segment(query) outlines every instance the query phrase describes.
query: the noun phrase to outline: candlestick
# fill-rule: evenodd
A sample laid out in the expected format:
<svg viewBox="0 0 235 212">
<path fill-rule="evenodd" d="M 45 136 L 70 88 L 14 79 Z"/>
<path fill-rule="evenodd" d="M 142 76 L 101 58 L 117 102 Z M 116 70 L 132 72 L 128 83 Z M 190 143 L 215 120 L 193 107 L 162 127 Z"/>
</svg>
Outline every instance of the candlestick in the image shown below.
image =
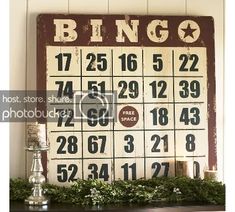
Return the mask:
<svg viewBox="0 0 235 212">
<path fill-rule="evenodd" d="M 183 160 L 177 160 L 176 163 L 176 176 L 181 176 L 193 178 L 194 177 L 193 166 L 193 161 L 185 159 L 181 159 Z"/>
<path fill-rule="evenodd" d="M 41 151 L 47 151 L 49 148 L 46 141 L 45 124 L 39 124 L 37 122 L 33 123 L 28 123 L 27 126 L 27 143 L 26 150 L 34 152 L 33 153 L 33 160 L 31 170 L 32 174 L 29 178 L 29 182 L 33 184 L 32 193 L 32 195 L 28 197 L 25 201 L 25 203 L 32 206 L 37 205 L 45 205 L 49 203 L 49 199 L 43 195 L 43 192 L 42 185 L 45 181 L 45 177 L 42 175 L 43 169 L 43 167 L 41 161 Z"/>
<path fill-rule="evenodd" d="M 31 167 L 32 174 L 29 178 L 29 182 L 33 184 L 32 195 L 28 197 L 25 201 L 26 204 L 31 205 L 45 205 L 49 203 L 49 199 L 43 195 L 43 192 L 42 185 L 45 181 L 45 177 L 42 175 L 43 169 L 41 162 L 41 151 L 39 150 L 33 152 L 33 158 L 32 169 Z"/>
</svg>

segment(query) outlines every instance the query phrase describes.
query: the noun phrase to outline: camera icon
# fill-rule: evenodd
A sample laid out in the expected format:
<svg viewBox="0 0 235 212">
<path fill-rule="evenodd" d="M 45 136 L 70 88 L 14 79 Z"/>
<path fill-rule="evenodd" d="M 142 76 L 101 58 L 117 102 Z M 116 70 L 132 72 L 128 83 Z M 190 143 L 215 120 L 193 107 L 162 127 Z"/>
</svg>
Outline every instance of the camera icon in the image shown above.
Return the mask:
<svg viewBox="0 0 235 212">
<path fill-rule="evenodd" d="M 87 120 L 88 125 L 93 126 L 97 126 L 95 125 L 99 122 L 100 126 L 106 126 L 107 123 L 111 120 L 115 121 L 116 119 L 116 92 L 110 92 L 110 91 L 103 93 L 96 91 L 92 91 L 88 90 L 90 91 L 78 91 L 74 92 L 73 98 L 74 120 Z"/>
</svg>

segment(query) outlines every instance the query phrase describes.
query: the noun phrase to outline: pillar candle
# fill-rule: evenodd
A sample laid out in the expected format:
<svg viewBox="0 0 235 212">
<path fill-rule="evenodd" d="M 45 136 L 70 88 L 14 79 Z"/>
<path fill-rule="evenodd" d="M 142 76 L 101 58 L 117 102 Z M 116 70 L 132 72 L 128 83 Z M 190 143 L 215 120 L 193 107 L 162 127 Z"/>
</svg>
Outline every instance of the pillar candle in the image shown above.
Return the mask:
<svg viewBox="0 0 235 212">
<path fill-rule="evenodd" d="M 205 170 L 204 173 L 204 179 L 218 180 L 217 179 L 217 170 L 215 170 L 214 166 L 212 170 Z"/>
<path fill-rule="evenodd" d="M 34 149 L 46 147 L 47 145 L 46 139 L 45 124 L 39 124 L 36 122 L 32 122 L 34 123 L 27 123 L 27 147 L 31 149 Z"/>
<path fill-rule="evenodd" d="M 176 176 L 180 177 L 181 176 L 193 178 L 194 175 L 193 170 L 193 161 L 184 159 L 180 160 L 177 160 L 176 163 Z"/>
</svg>

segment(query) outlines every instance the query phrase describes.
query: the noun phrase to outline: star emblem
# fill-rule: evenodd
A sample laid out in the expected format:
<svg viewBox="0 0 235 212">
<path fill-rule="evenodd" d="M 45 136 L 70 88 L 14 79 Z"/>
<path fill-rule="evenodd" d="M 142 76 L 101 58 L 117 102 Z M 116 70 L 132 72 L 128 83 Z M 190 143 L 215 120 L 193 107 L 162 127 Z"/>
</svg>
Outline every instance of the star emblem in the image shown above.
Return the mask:
<svg viewBox="0 0 235 212">
<path fill-rule="evenodd" d="M 181 28 L 182 32 L 183 30 L 185 34 L 184 33 L 184 38 L 188 37 L 189 36 L 193 38 L 194 38 L 194 37 L 193 33 L 198 29 L 192 28 L 191 27 L 189 23 L 188 24 L 186 28 Z"/>
</svg>

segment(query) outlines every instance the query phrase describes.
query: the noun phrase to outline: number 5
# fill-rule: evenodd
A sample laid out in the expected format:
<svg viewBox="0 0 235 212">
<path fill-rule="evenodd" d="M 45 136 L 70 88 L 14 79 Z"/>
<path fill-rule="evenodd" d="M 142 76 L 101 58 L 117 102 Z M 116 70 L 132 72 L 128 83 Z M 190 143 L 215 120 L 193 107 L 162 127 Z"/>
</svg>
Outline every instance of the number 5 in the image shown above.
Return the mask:
<svg viewBox="0 0 235 212">
<path fill-rule="evenodd" d="M 162 71 L 163 67 L 163 62 L 161 58 L 162 58 L 162 54 L 153 54 L 153 69 L 156 71 Z"/>
</svg>

